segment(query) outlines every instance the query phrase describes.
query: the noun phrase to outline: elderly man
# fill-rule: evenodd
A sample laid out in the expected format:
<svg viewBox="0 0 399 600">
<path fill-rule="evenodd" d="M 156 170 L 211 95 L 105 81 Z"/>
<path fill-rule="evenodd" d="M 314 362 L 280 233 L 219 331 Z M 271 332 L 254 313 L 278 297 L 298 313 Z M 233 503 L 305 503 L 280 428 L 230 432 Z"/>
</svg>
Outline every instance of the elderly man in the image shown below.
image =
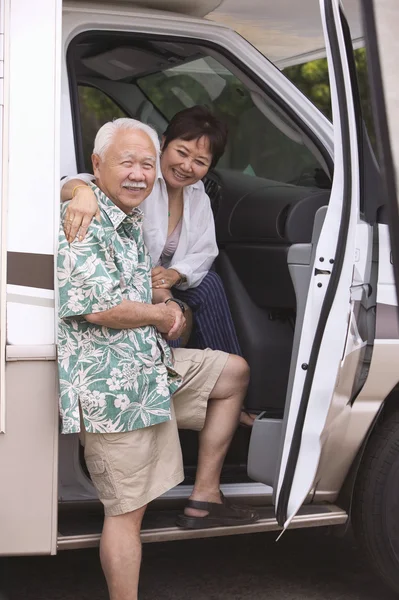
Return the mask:
<svg viewBox="0 0 399 600">
<path fill-rule="evenodd" d="M 152 290 L 150 259 L 143 242 L 140 203 L 150 194 L 158 167 L 159 143 L 155 133 L 150 127 L 131 119 L 119 119 L 103 126 L 97 134 L 92 159 L 96 181 L 93 185 L 101 213 L 92 223 L 84 240 L 68 244 L 61 226 L 58 259 L 58 274 L 60 303 L 59 348 L 60 398 L 63 433 L 81 432 L 87 466 L 105 511 L 100 556 L 112 600 L 136 600 L 141 555 L 140 527 L 147 503 L 185 479 L 177 427 L 198 429 L 200 442 L 197 476 L 192 494 L 178 524 L 183 527 L 194 528 L 251 523 L 259 517 L 254 511 L 229 505 L 220 493 L 219 483 L 222 464 L 237 424 L 249 377 L 248 366 L 242 358 L 217 351 L 176 349 L 173 354 L 165 340 L 179 338 L 185 326 L 184 307 L 171 297 L 169 290 Z"/>
</svg>

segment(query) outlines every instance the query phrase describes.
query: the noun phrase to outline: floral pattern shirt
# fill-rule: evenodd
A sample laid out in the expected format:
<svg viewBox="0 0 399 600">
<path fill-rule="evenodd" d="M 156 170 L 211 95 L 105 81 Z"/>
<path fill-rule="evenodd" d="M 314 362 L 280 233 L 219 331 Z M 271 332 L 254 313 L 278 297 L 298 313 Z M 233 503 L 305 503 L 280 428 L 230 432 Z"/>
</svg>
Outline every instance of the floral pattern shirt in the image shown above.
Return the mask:
<svg viewBox="0 0 399 600">
<path fill-rule="evenodd" d="M 114 204 L 98 187 L 93 184 L 101 214 L 101 222 L 93 221 L 84 240 L 69 244 L 65 237 L 61 221 L 57 267 L 59 295 L 58 361 L 60 385 L 60 408 L 63 433 L 80 432 L 80 405 L 86 431 L 105 433 L 123 432 L 154 425 L 171 419 L 170 399 L 181 383 L 181 378 L 173 369 L 173 358 L 170 348 L 155 327 L 149 326 L 127 329 L 113 329 L 89 323 L 83 315 L 104 311 L 116 306 L 124 299 L 136 302 L 152 303 L 150 258 L 143 241 L 142 228 L 142 213 L 137 207 L 128 216 Z M 63 218 L 68 205 L 64 203 L 61 209 Z"/>
</svg>

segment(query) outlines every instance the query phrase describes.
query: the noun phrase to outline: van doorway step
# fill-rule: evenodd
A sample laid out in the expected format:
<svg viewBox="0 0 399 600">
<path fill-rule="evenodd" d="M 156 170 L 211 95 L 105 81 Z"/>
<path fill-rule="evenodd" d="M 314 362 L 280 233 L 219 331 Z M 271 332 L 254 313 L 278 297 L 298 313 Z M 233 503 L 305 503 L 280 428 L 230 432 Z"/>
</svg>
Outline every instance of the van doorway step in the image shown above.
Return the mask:
<svg viewBox="0 0 399 600">
<path fill-rule="evenodd" d="M 143 542 L 159 542 L 198 538 L 216 537 L 230 535 L 255 533 L 281 530 L 276 521 L 273 507 L 257 507 L 262 519 L 250 525 L 229 527 L 223 527 L 195 530 L 184 530 L 177 527 L 174 521 L 181 510 L 148 510 L 144 518 L 141 536 Z M 58 550 L 85 548 L 98 546 L 100 538 L 103 520 L 102 506 L 97 503 L 90 503 L 70 511 L 66 510 L 61 511 L 59 518 Z M 310 527 L 342 525 L 346 523 L 348 519 L 347 513 L 337 506 L 330 504 L 315 505 L 311 504 L 302 507 L 290 525 L 290 529 Z"/>
</svg>

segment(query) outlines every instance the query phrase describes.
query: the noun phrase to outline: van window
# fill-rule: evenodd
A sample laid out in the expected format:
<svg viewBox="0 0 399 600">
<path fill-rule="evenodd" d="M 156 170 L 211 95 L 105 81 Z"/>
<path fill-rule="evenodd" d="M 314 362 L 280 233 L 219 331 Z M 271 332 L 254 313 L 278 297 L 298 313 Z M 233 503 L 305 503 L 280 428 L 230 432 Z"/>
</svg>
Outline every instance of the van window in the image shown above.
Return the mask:
<svg viewBox="0 0 399 600">
<path fill-rule="evenodd" d="M 121 110 L 113 100 L 102 91 L 96 88 L 85 85 L 78 85 L 78 91 L 79 105 L 81 124 L 81 130 L 84 158 L 86 169 L 91 170 L 91 156 L 95 137 L 97 132 L 102 125 L 108 121 L 121 117 L 129 116 Z"/>
<path fill-rule="evenodd" d="M 229 125 L 229 135 L 226 151 L 219 163 L 219 167 L 228 168 L 255 176 L 298 185 L 315 185 L 315 174 L 320 166 L 313 155 L 304 143 L 301 135 L 264 97 L 256 96 L 232 73 L 212 57 L 207 56 L 193 61 L 186 65 L 169 69 L 139 79 L 137 83 L 151 101 L 169 120 L 178 111 L 198 104 L 208 106 Z"/>
<path fill-rule="evenodd" d="M 70 46 L 68 63 L 73 70 L 71 74 L 79 89 L 79 106 L 82 131 L 75 133 L 83 138 L 83 159 L 78 157 L 78 163 L 87 169 L 90 164 L 89 158 L 96 131 L 105 121 L 126 114 L 152 125 L 160 135 L 174 114 L 183 109 L 197 104 L 206 105 L 229 126 L 229 135 L 226 151 L 217 168 L 230 169 L 240 173 L 293 185 L 330 188 L 330 173 L 321 153 L 299 127 L 286 116 L 285 112 L 260 90 L 250 89 L 240 78 L 240 73 L 236 66 L 232 67 L 227 59 L 201 45 L 190 43 L 136 39 L 134 35 L 96 32 L 96 34 L 81 34 Z M 89 87 L 91 79 L 94 87 Z"/>
<path fill-rule="evenodd" d="M 283 73 L 310 99 L 329 120 L 332 120 L 330 90 L 327 60 L 323 58 L 291 66 L 283 69 Z M 359 90 L 362 113 L 369 137 L 374 150 L 376 151 L 376 141 L 371 102 L 367 64 L 366 48 L 356 48 L 354 52 L 355 61 Z"/>
</svg>

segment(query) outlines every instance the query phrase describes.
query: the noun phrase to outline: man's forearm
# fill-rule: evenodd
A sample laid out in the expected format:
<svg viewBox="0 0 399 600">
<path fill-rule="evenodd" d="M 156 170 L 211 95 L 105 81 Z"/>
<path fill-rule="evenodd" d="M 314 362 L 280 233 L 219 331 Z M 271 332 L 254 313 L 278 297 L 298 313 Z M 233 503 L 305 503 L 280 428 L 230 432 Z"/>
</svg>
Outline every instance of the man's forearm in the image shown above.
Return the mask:
<svg viewBox="0 0 399 600">
<path fill-rule="evenodd" d="M 157 326 L 159 318 L 159 311 L 157 307 L 152 304 L 134 302 L 127 300 L 123 300 L 119 305 L 105 311 L 85 315 L 86 320 L 91 323 L 101 326 L 117 329 L 125 329 L 136 328 L 151 325 Z"/>
</svg>

